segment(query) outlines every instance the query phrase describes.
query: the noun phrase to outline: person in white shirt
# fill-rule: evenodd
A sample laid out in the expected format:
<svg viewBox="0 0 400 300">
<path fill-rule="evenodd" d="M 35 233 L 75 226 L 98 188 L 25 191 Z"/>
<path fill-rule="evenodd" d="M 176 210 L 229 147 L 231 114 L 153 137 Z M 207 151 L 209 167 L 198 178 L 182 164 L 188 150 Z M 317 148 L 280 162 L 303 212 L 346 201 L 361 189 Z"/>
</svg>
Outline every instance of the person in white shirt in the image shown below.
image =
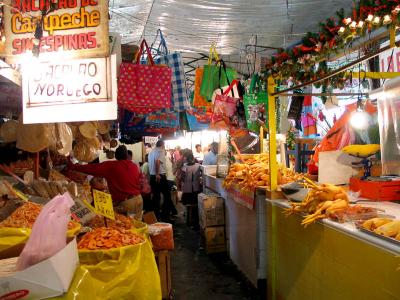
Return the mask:
<svg viewBox="0 0 400 300">
<path fill-rule="evenodd" d="M 198 143 L 195 147 L 195 152 L 193 153 L 194 157 L 198 163 L 201 163 L 204 159 L 204 155 L 202 151 L 201 145 L 199 144 Z"/>
<path fill-rule="evenodd" d="M 165 144 L 163 140 L 159 140 L 156 145 L 156 148 L 152 150 L 149 154 L 148 161 L 150 177 L 150 183 L 152 191 L 153 197 L 152 201 L 154 206 L 154 211 L 157 217 L 162 219 L 165 221 L 169 221 L 170 215 L 177 215 L 176 209 L 173 204 L 171 199 L 171 195 L 167 180 Z M 160 215 L 160 195 L 162 192 L 164 200 L 162 207 Z"/>
<path fill-rule="evenodd" d="M 203 165 L 216 165 L 217 163 L 217 161 L 218 145 L 219 147 L 218 143 L 214 142 L 211 144 L 210 151 L 204 156 Z"/>
</svg>

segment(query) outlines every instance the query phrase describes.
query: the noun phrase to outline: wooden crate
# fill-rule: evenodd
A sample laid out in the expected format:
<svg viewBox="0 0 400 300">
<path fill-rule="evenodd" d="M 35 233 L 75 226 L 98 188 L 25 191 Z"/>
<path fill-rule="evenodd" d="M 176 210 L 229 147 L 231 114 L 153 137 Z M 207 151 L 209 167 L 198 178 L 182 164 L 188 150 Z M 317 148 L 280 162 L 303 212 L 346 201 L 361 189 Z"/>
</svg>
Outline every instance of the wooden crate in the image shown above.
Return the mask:
<svg viewBox="0 0 400 300">
<path fill-rule="evenodd" d="M 156 262 L 157 264 L 160 277 L 162 293 L 162 299 L 169 299 L 171 298 L 172 286 L 171 269 L 170 262 L 170 252 L 167 250 L 163 250 L 161 251 L 156 251 L 155 254 Z"/>
<path fill-rule="evenodd" d="M 214 227 L 209 227 L 205 228 L 200 231 L 202 237 L 202 241 L 205 247 L 206 253 L 208 254 L 226 252 L 226 245 L 225 230 L 225 226 L 212 226 Z"/>
</svg>

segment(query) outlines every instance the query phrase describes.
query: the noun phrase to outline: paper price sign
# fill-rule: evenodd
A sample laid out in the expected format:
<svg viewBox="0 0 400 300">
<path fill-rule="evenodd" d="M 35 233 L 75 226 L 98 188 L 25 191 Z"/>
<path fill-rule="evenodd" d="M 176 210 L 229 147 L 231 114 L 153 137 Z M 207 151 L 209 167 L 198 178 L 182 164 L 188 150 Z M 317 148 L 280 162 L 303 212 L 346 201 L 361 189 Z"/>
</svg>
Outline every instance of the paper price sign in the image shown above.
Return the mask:
<svg viewBox="0 0 400 300">
<path fill-rule="evenodd" d="M 110 194 L 102 192 L 97 190 L 93 190 L 94 206 L 95 204 L 96 213 L 103 216 L 113 220 L 115 220 L 115 217 L 113 207 L 112 198 Z"/>
</svg>

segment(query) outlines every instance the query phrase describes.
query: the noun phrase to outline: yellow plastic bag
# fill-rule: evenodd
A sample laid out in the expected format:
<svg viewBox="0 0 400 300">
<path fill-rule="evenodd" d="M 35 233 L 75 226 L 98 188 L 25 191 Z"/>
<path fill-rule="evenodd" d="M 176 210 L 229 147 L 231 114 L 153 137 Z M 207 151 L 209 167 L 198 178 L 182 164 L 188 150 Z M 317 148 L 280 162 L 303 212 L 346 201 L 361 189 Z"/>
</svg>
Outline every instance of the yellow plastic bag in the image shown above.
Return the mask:
<svg viewBox="0 0 400 300">
<path fill-rule="evenodd" d="M 21 246 L 26 243 L 31 233 L 31 228 L 20 228 L 2 227 L 0 230 L 0 256 L 4 255 L 4 252 L 19 245 Z M 80 232 L 81 226 L 80 224 L 76 223 L 78 225 L 71 229 L 67 231 L 67 238 L 72 238 L 76 236 Z"/>
<path fill-rule="evenodd" d="M 134 228 L 133 230 L 135 233 L 143 235 L 147 237 L 148 235 L 148 225 L 146 223 L 139 221 L 135 219 L 133 219 Z"/>
<path fill-rule="evenodd" d="M 55 298 L 53 299 L 74 300 L 86 299 L 97 300 L 117 299 L 142 300 L 157 300 L 162 298 L 161 293 L 160 279 L 153 251 L 147 239 L 144 243 L 137 245 L 102 251 L 79 250 L 80 264 L 78 267 L 68 292 L 62 297 Z"/>
</svg>

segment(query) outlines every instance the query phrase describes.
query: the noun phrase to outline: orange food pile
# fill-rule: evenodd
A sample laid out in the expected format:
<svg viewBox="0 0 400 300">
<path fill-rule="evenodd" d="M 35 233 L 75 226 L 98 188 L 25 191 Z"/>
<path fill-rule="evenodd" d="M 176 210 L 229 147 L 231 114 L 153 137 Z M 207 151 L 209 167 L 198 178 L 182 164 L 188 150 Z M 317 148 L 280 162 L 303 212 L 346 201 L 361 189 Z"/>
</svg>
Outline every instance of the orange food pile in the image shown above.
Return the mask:
<svg viewBox="0 0 400 300">
<path fill-rule="evenodd" d="M 115 213 L 115 221 L 113 220 L 107 219 L 107 227 L 116 227 L 126 229 L 130 229 L 134 228 L 133 224 L 132 219 L 128 217 L 121 214 Z M 106 225 L 103 217 L 96 215 L 90 222 L 89 227 L 96 228 L 103 227 Z"/>
<path fill-rule="evenodd" d="M 10 216 L 0 223 L 0 227 L 23 228 L 32 228 L 36 220 L 42 209 L 42 205 L 31 202 L 27 202 L 21 206 L 14 211 Z M 80 225 L 76 222 L 70 221 L 68 224 L 68 229 L 72 229 Z"/>
<path fill-rule="evenodd" d="M 0 223 L 0 227 L 26 228 L 32 228 L 33 225 L 41 210 L 42 206 L 31 202 L 27 202 L 18 208 L 6 219 Z"/>
<path fill-rule="evenodd" d="M 111 228 L 101 227 L 93 230 L 84 235 L 78 244 L 78 249 L 95 250 L 102 250 L 106 249 L 119 248 L 124 246 L 133 245 L 139 244 L 144 242 L 144 239 L 138 235 L 128 230 L 116 228 Z"/>
<path fill-rule="evenodd" d="M 174 245 L 173 230 L 172 225 L 167 223 L 157 223 L 150 225 L 153 229 L 158 229 L 156 233 L 151 234 L 151 240 L 153 245 L 153 249 L 156 251 L 163 250 L 172 250 L 174 249 Z"/>
</svg>

